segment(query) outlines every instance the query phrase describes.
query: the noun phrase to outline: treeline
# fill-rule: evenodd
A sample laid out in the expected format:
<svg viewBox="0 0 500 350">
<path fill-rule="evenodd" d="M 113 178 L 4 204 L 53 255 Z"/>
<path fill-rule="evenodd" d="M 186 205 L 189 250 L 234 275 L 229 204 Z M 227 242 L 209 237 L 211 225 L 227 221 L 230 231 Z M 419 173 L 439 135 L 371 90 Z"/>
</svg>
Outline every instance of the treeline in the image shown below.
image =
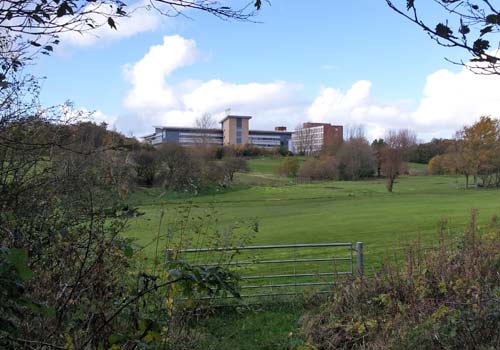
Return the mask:
<svg viewBox="0 0 500 350">
<path fill-rule="evenodd" d="M 171 191 L 197 193 L 212 186 L 221 187 L 229 187 L 233 181 L 235 172 L 247 170 L 247 163 L 244 157 L 238 156 L 238 150 L 232 150 L 228 148 L 219 148 L 203 145 L 191 148 L 182 146 L 176 143 L 165 143 L 155 147 L 148 145 L 142 145 L 132 153 L 132 160 L 131 165 L 135 173 L 137 184 L 143 186 L 159 186 Z"/>
<path fill-rule="evenodd" d="M 2 130 L 4 138 L 17 142 L 25 142 L 57 145 L 60 150 L 72 151 L 72 153 L 56 152 L 45 147 L 40 155 L 49 161 L 61 164 L 71 162 L 75 165 L 76 160 L 73 154 L 93 154 L 94 161 L 90 162 L 96 174 L 121 188 L 122 193 L 130 191 L 134 186 L 161 187 L 171 191 L 197 193 L 210 187 L 229 187 L 233 181 L 235 172 L 247 170 L 246 156 L 258 156 L 272 153 L 250 145 L 242 147 L 222 147 L 200 144 L 193 147 L 184 147 L 176 143 L 167 143 L 156 146 L 141 142 L 134 138 L 127 137 L 118 132 L 107 129 L 107 125 L 90 122 L 56 123 L 45 120 L 38 120 L 31 123 L 13 124 Z M 272 154 L 276 154 L 279 150 L 275 150 Z"/>
<path fill-rule="evenodd" d="M 454 140 L 451 141 L 445 152 L 432 158 L 429 163 L 429 171 L 433 174 L 440 174 L 461 175 L 465 176 L 466 188 L 470 187 L 470 181 L 472 177 L 474 187 L 500 187 L 500 120 L 489 117 L 483 116 L 480 120 L 471 126 L 467 126 L 458 131 Z"/>
<path fill-rule="evenodd" d="M 355 132 L 341 144 L 330 149 L 326 149 L 301 164 L 296 157 L 285 157 L 279 171 L 280 175 L 313 180 L 344 180 L 353 181 L 378 176 L 385 176 L 387 180 L 387 188 L 391 193 L 397 176 L 408 171 L 406 165 L 410 158 L 411 152 L 416 144 L 416 136 L 411 130 L 404 129 L 388 132 L 384 139 L 375 140 L 370 144 L 362 132 Z"/>
</svg>

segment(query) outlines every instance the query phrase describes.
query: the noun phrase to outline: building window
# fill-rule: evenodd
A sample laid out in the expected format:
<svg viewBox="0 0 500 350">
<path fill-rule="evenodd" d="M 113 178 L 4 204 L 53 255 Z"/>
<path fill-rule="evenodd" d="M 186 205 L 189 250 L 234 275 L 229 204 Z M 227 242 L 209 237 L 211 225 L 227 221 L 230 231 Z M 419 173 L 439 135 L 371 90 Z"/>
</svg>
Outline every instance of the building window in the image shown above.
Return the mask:
<svg viewBox="0 0 500 350">
<path fill-rule="evenodd" d="M 236 122 L 237 129 L 236 130 L 236 144 L 242 144 L 242 121 L 241 119 L 237 119 Z"/>
</svg>

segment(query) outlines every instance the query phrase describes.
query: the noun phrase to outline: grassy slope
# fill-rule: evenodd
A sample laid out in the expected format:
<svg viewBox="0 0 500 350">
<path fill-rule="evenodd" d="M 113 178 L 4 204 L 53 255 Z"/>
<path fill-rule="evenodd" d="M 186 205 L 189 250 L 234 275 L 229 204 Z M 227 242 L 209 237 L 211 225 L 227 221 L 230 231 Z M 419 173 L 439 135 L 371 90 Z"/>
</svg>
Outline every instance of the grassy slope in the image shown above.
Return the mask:
<svg viewBox="0 0 500 350">
<path fill-rule="evenodd" d="M 243 187 L 217 195 L 198 196 L 194 201 L 202 210 L 214 203 L 220 213 L 221 225 L 233 223 L 237 218 L 247 218 L 254 217 L 258 219 L 260 231 L 255 239 L 254 244 L 308 243 L 321 242 L 350 242 L 363 241 L 365 245 L 366 261 L 368 265 L 378 262 L 396 246 L 415 239 L 419 235 L 424 242 L 432 242 L 435 238 L 437 224 L 440 219 L 447 218 L 453 227 L 460 229 L 466 221 L 470 208 L 479 208 L 482 221 L 488 220 L 492 215 L 500 212 L 499 191 L 486 189 L 464 191 L 461 187 L 461 179 L 450 177 L 407 177 L 401 178 L 395 186 L 395 192 L 391 194 L 386 192 L 383 181 L 345 182 L 334 182 L 276 187 Z M 160 211 L 157 198 L 152 197 L 140 200 L 149 203 L 140 207 L 147 214 L 131 221 L 127 234 L 138 238 L 139 243 L 144 244 L 152 240 L 158 227 Z M 167 215 L 176 204 L 167 204 Z"/>
<path fill-rule="evenodd" d="M 461 178 L 437 176 L 405 177 L 399 179 L 392 194 L 386 192 L 383 180 L 376 180 L 357 182 L 334 182 L 284 186 L 276 186 L 280 180 L 286 185 L 286 181 L 274 175 L 280 161 L 275 159 L 267 160 L 250 160 L 251 173 L 239 175 L 240 185 L 233 189 L 213 195 L 203 195 L 193 198 L 200 212 L 215 202 L 223 224 L 230 224 L 238 218 L 255 217 L 259 219 L 260 229 L 254 244 L 266 244 L 351 241 L 363 241 L 365 245 L 365 257 L 367 266 L 375 266 L 387 258 L 393 258 L 396 247 L 401 247 L 404 242 L 411 242 L 418 236 L 426 243 L 435 243 L 438 220 L 447 218 L 458 233 L 468 219 L 468 211 L 473 208 L 480 209 L 480 222 L 486 222 L 494 214 L 500 213 L 499 190 L 488 190 L 484 189 L 464 191 Z M 289 349 L 291 344 L 300 341 L 287 333 L 295 331 L 302 308 L 284 308 L 217 315 L 196 325 L 205 336 L 204 349 Z M 147 214 L 131 221 L 127 234 L 138 238 L 139 243 L 145 244 L 151 241 L 157 229 L 160 215 L 159 192 L 154 190 L 137 193 L 131 199 Z M 166 201 L 167 215 L 172 215 L 172 209 L 182 203 L 185 196 L 178 195 Z M 264 176 L 273 181 L 269 186 L 248 186 L 248 181 Z M 152 253 L 150 246 L 146 251 Z"/>
</svg>

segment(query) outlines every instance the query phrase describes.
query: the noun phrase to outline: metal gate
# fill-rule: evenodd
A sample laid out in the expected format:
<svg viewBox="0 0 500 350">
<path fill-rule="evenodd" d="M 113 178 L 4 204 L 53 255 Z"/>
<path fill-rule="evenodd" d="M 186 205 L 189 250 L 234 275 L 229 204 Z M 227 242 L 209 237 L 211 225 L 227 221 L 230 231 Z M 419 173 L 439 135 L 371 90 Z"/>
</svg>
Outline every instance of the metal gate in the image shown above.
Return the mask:
<svg viewBox="0 0 500 350">
<path fill-rule="evenodd" d="M 331 243 L 297 244 L 234 247 L 214 248 L 185 249 L 176 251 L 175 258 L 185 260 L 197 265 L 206 267 L 215 266 L 224 266 L 239 274 L 240 278 L 241 297 L 245 298 L 268 297 L 303 294 L 308 292 L 315 293 L 328 293 L 332 286 L 355 274 L 362 275 L 364 271 L 363 250 L 363 242 L 357 242 L 355 249 L 352 243 Z M 197 299 L 213 299 L 213 296 L 201 296 Z M 168 251 L 168 258 L 173 259 L 174 251 Z"/>
</svg>

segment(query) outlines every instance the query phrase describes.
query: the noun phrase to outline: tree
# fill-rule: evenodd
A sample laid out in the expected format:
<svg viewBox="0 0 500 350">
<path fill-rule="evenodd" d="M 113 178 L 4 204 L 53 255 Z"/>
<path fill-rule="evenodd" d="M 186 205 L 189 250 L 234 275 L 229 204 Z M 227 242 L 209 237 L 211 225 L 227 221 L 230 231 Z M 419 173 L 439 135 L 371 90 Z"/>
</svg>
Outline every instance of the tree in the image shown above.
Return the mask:
<svg viewBox="0 0 500 350">
<path fill-rule="evenodd" d="M 330 156 L 324 156 L 319 159 L 313 158 L 306 161 L 302 164 L 299 171 L 299 175 L 301 178 L 313 180 L 336 180 L 338 177 L 338 172 L 337 163 L 334 157 Z"/>
<path fill-rule="evenodd" d="M 293 142 L 296 152 L 297 153 L 303 155 L 309 155 L 314 154 L 317 150 L 315 149 L 314 140 L 315 135 L 314 134 L 314 129 L 309 127 L 305 127 L 300 123 L 296 128 L 293 137 Z"/>
<path fill-rule="evenodd" d="M 500 58 L 497 53 L 499 40 L 498 35 L 500 31 L 500 9 L 497 3 L 487 0 L 480 1 L 462 0 L 435 0 L 434 2 L 448 15 L 447 19 L 434 25 L 426 23 L 418 10 L 418 0 L 404 0 L 406 11 L 402 9 L 403 5 L 396 5 L 395 1 L 385 0 L 390 8 L 407 19 L 414 23 L 422 29 L 441 46 L 450 47 L 456 47 L 467 51 L 471 56 L 470 62 L 450 61 L 454 63 L 464 65 L 473 72 L 483 74 L 500 74 Z"/>
<path fill-rule="evenodd" d="M 397 131 L 389 131 L 387 135 L 384 138 L 386 145 L 383 151 L 382 171 L 387 178 L 387 182 L 386 186 L 388 191 L 392 193 L 394 183 L 409 155 L 409 151 L 416 142 L 416 135 L 411 131 L 407 129 L 402 129 Z"/>
<path fill-rule="evenodd" d="M 439 139 L 433 138 L 430 142 L 420 143 L 413 148 L 410 153 L 410 157 L 409 161 L 412 162 L 426 164 L 434 157 L 446 153 L 448 149 L 452 144 L 454 140 L 443 139 Z"/>
<path fill-rule="evenodd" d="M 150 274 L 129 268 L 138 262 L 130 259 L 135 252 L 131 240 L 121 237 L 127 218 L 120 196 L 122 186 L 118 186 L 127 176 L 128 156 L 121 151 L 131 146 L 107 131 L 105 126 L 66 120 L 79 114 L 57 107 L 44 109 L 38 99 L 39 87 L 35 78 L 22 74 L 22 67 L 39 53 L 49 54 L 59 42 L 61 33 L 69 31 L 82 33 L 101 25 L 108 25 L 113 29 L 119 29 L 114 19 L 126 16 L 125 4 L 117 0 L 92 1 L 52 0 L 6 0 L 0 7 L 0 278 L 2 282 L 0 288 L 0 349 L 86 349 L 135 348 L 142 345 L 156 348 L 165 347 L 166 337 L 159 340 L 151 335 L 153 331 L 170 328 L 165 313 L 166 288 L 172 284 L 185 282 L 191 290 L 228 291 L 237 297 L 234 276 L 225 269 L 208 269 L 186 263 L 166 266 L 163 272 Z M 164 1 L 152 0 L 153 7 L 167 15 L 180 15 L 183 8 L 205 11 L 226 19 L 248 20 L 254 11 L 250 6 L 238 10 L 214 0 Z M 149 304 L 150 299 L 162 300 L 155 305 Z M 261 4 L 260 0 L 251 3 L 258 9 Z M 146 299 L 147 295 L 155 293 L 154 298 Z"/>
<path fill-rule="evenodd" d="M 154 148 L 143 148 L 134 153 L 133 158 L 133 166 L 135 170 L 138 183 L 144 186 L 150 187 L 154 185 L 156 180 L 159 168 L 159 163 L 157 153 Z"/>
<path fill-rule="evenodd" d="M 371 145 L 374 154 L 376 165 L 377 173 L 377 177 L 381 177 L 381 171 L 383 159 L 383 151 L 386 145 L 385 141 L 381 138 L 374 140 Z"/>
<path fill-rule="evenodd" d="M 495 161 L 497 156 L 499 139 L 499 129 L 500 125 L 498 120 L 482 116 L 480 120 L 470 127 L 464 127 L 458 134 L 458 142 L 460 147 L 459 151 L 460 155 L 463 160 L 463 172 L 466 177 L 466 189 L 468 186 L 468 177 L 471 175 L 474 179 L 474 186 L 478 188 L 478 178 L 483 175 L 482 185 L 487 186 L 488 177 L 496 170 L 497 165 Z"/>
<path fill-rule="evenodd" d="M 340 178 L 344 180 L 357 180 L 368 177 L 373 176 L 375 165 L 375 158 L 369 143 L 365 138 L 358 136 L 349 139 L 343 143 L 337 156 L 338 166 Z"/>
<path fill-rule="evenodd" d="M 198 146 L 206 147 L 209 146 L 214 146 L 211 142 L 211 134 L 213 133 L 213 129 L 215 129 L 217 124 L 215 120 L 210 113 L 204 113 L 203 115 L 195 120 L 195 128 L 198 129 L 199 137 L 196 141 Z"/>
<path fill-rule="evenodd" d="M 290 177 L 296 177 L 298 174 L 300 166 L 299 162 L 297 158 L 298 157 L 285 156 L 285 157 L 278 170 L 278 173 L 283 176 Z"/>
<path fill-rule="evenodd" d="M 246 159 L 245 159 L 241 157 L 228 157 L 230 158 L 225 158 L 222 162 L 223 172 L 224 170 L 224 177 L 229 180 L 225 182 L 232 182 L 234 179 L 234 174 L 237 172 L 244 171 L 248 171 L 248 165 Z"/>
</svg>

